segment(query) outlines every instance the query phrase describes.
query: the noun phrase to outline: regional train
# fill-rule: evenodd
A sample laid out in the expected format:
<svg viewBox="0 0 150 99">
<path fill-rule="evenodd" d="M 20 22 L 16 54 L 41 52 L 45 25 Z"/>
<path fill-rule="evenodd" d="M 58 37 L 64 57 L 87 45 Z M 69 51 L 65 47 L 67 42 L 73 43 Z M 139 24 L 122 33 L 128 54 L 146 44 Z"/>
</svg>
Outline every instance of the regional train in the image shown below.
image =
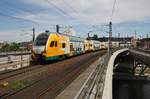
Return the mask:
<svg viewBox="0 0 150 99">
<path fill-rule="evenodd" d="M 36 38 L 33 45 L 32 54 L 32 60 L 37 61 L 42 61 L 57 60 L 65 57 L 69 57 L 82 54 L 88 52 L 93 51 L 100 50 L 100 43 L 99 41 L 91 40 L 86 40 L 86 39 L 74 36 L 70 36 L 65 34 L 59 33 L 46 32 L 39 34 Z"/>
</svg>

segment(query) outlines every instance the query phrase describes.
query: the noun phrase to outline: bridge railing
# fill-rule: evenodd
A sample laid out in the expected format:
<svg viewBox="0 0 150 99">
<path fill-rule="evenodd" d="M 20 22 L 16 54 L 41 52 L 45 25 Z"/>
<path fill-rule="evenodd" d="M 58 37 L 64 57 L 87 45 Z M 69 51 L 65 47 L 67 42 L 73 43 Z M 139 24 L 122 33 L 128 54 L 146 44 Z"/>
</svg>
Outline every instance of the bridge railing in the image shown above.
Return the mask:
<svg viewBox="0 0 150 99">
<path fill-rule="evenodd" d="M 9 55 L 4 57 L 0 57 L 0 65 L 4 64 L 11 63 L 23 60 L 26 60 L 30 58 L 31 54 L 27 54 L 23 55 L 24 54 L 20 55 Z"/>
<path fill-rule="evenodd" d="M 21 68 L 27 66 L 31 65 L 30 64 L 31 56 L 30 54 L 25 54 L 27 55 L 11 55 L 4 57 L 0 57 L 0 71 L 11 70 Z"/>
<path fill-rule="evenodd" d="M 6 57 L 12 55 L 22 55 L 31 54 L 31 51 L 18 51 L 14 52 L 0 52 L 0 57 Z"/>
<path fill-rule="evenodd" d="M 150 57 L 150 52 L 142 50 L 136 49 L 130 49 L 130 52 L 138 54 L 145 56 Z"/>
<path fill-rule="evenodd" d="M 102 57 L 99 59 L 99 63 L 96 68 L 90 75 L 89 77 L 84 84 L 80 90 L 77 94 L 74 99 L 98 99 L 96 98 L 101 99 L 102 97 L 104 86 L 105 77 L 108 63 L 110 56 L 108 53 L 106 54 Z"/>
<path fill-rule="evenodd" d="M 23 60 L 19 61 L 13 63 L 0 65 L 0 71 L 13 70 L 17 69 L 31 65 L 30 64 L 30 60 L 28 58 L 27 60 Z"/>
</svg>

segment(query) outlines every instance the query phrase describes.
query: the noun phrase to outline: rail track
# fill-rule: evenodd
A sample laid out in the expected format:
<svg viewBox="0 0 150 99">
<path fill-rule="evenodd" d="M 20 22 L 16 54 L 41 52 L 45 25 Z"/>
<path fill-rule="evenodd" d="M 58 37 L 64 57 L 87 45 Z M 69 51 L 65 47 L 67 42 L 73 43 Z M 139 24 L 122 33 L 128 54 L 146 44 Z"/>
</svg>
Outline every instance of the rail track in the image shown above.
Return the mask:
<svg viewBox="0 0 150 99">
<path fill-rule="evenodd" d="M 37 69 L 44 68 L 51 64 L 55 64 L 55 63 L 60 61 L 61 60 L 57 61 L 52 61 L 51 63 L 40 65 L 29 65 L 29 66 L 18 69 L 13 70 L 9 70 L 2 72 L 0 72 L 0 82 L 10 78 L 12 78 L 21 74 L 29 73 L 30 72 Z M 78 55 L 77 57 L 79 57 Z M 64 61 L 63 59 L 62 61 Z"/>
<path fill-rule="evenodd" d="M 9 71 L 1 72 L 0 75 L 0 82 L 7 79 L 12 78 L 21 74 L 24 74 L 29 72 L 40 68 L 44 68 L 50 64 L 45 64 L 44 66 L 42 65 L 32 65 L 18 69 Z M 50 63 L 51 64 L 55 64 L 57 62 L 59 61 L 54 62 Z M 77 57 L 79 57 L 78 55 Z M 62 61 L 64 61 L 63 59 Z M 103 51 L 102 50 L 102 52 L 103 52 Z M 104 50 L 104 52 L 105 52 L 105 51 Z M 89 54 L 89 53 L 88 52 L 88 54 Z"/>
<path fill-rule="evenodd" d="M 72 82 L 85 68 L 95 61 L 95 59 L 99 58 L 97 57 L 94 58 L 90 60 L 86 62 L 88 63 L 82 65 L 80 68 L 75 68 L 77 67 L 70 68 L 70 70 L 65 72 L 64 74 L 68 74 L 70 75 L 65 75 L 60 79 L 53 84 L 48 87 L 48 88 L 43 90 L 37 97 L 34 98 L 37 99 L 45 99 L 52 98 L 56 97 L 59 92 L 63 89 L 64 89 L 65 85 L 66 83 L 66 85 Z"/>
<path fill-rule="evenodd" d="M 35 69 L 39 68 L 41 65 L 36 65 L 38 66 L 30 66 L 18 69 L 4 72 L 0 73 L 0 81 L 5 80 L 9 78 L 11 78 L 20 74 L 26 73 Z"/>
<path fill-rule="evenodd" d="M 51 66 L 49 65 L 53 65 L 53 70 L 52 69 L 46 73 L 46 77 L 45 75 L 40 79 L 39 79 L 33 83 L 28 86 L 25 87 L 12 93 L 7 95 L 1 98 L 3 99 L 9 97 L 11 99 L 15 99 L 17 98 L 12 98 L 10 97 L 14 97 L 18 95 L 18 93 L 25 93 L 23 92 L 27 89 L 35 89 L 34 86 L 37 85 L 45 85 L 45 82 L 47 82 L 47 87 L 40 90 L 39 91 L 35 96 L 33 95 L 34 98 L 40 98 L 44 96 L 45 96 L 46 93 L 50 91 L 48 90 L 54 90 L 52 91 L 50 96 L 55 97 L 63 88 L 61 87 L 65 87 L 67 83 L 70 83 L 76 77 L 72 77 L 79 75 L 88 65 L 88 64 L 92 63 L 95 59 L 99 57 L 100 55 L 96 57 L 93 56 L 95 55 L 91 55 L 93 58 L 91 59 L 90 55 L 91 53 L 86 54 L 88 55 L 83 55 L 68 59 L 69 60 L 66 60 L 52 64 L 43 66 L 39 65 L 33 67 L 21 69 L 10 73 L 4 73 L 3 76 L 0 76 L 0 81 L 3 81 L 7 79 L 14 78 L 15 80 L 15 78 L 19 79 L 16 76 L 27 73 L 29 76 L 29 72 L 32 72 L 37 69 L 40 71 L 42 70 L 40 69 L 46 69 L 46 70 L 50 68 Z M 85 60 L 81 58 L 81 61 L 79 61 L 80 59 L 80 57 L 87 57 L 87 56 L 89 57 Z M 94 52 L 97 53 L 102 54 L 106 51 L 101 51 L 103 52 Z M 60 68 L 62 69 L 58 69 L 59 66 L 56 65 L 60 65 Z M 84 64 L 83 63 L 83 62 L 87 62 L 88 63 Z M 64 65 L 71 65 L 70 67 Z M 54 66 L 57 66 L 57 68 L 54 68 Z M 26 97 L 25 99 L 31 99 Z M 78 59 L 78 62 L 73 62 L 75 61 L 77 61 Z M 84 65 L 80 66 L 82 64 L 83 64 Z M 23 99 L 21 96 L 20 98 Z M 49 81 L 50 83 L 50 84 L 48 83 Z M 66 63 L 64 62 L 67 61 Z M 78 65 L 78 69 L 77 67 Z M 25 96 L 27 96 L 26 94 Z M 73 63 L 73 66 L 72 64 Z M 48 80 L 49 79 L 51 80 Z M 59 85 L 61 86 L 58 86 Z"/>
</svg>

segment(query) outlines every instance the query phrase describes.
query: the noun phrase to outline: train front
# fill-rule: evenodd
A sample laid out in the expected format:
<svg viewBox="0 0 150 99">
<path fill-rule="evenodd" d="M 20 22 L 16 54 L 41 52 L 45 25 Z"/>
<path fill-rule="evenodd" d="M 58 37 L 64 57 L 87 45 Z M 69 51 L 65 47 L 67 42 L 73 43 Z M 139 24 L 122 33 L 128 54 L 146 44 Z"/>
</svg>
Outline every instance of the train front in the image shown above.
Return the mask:
<svg viewBox="0 0 150 99">
<path fill-rule="evenodd" d="M 42 62 L 44 59 L 44 53 L 46 52 L 45 48 L 46 50 L 46 45 L 48 40 L 49 34 L 47 33 L 42 33 L 38 35 L 35 40 L 33 44 L 32 55 L 32 61 Z"/>
</svg>

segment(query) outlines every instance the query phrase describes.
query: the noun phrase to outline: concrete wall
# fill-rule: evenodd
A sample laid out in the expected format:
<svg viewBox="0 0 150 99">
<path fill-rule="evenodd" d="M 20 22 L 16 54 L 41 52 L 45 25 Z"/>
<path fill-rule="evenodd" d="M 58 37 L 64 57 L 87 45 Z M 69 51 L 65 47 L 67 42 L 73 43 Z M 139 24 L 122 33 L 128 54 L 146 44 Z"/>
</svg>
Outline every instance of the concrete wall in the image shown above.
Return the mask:
<svg viewBox="0 0 150 99">
<path fill-rule="evenodd" d="M 113 54 L 110 58 L 110 60 L 109 60 L 107 69 L 105 79 L 104 87 L 102 99 L 112 99 L 112 85 L 113 77 L 112 79 L 113 74 L 113 70 L 114 62 L 117 56 L 121 53 L 130 50 L 126 48 L 127 49 L 122 49 L 115 52 Z"/>
</svg>

